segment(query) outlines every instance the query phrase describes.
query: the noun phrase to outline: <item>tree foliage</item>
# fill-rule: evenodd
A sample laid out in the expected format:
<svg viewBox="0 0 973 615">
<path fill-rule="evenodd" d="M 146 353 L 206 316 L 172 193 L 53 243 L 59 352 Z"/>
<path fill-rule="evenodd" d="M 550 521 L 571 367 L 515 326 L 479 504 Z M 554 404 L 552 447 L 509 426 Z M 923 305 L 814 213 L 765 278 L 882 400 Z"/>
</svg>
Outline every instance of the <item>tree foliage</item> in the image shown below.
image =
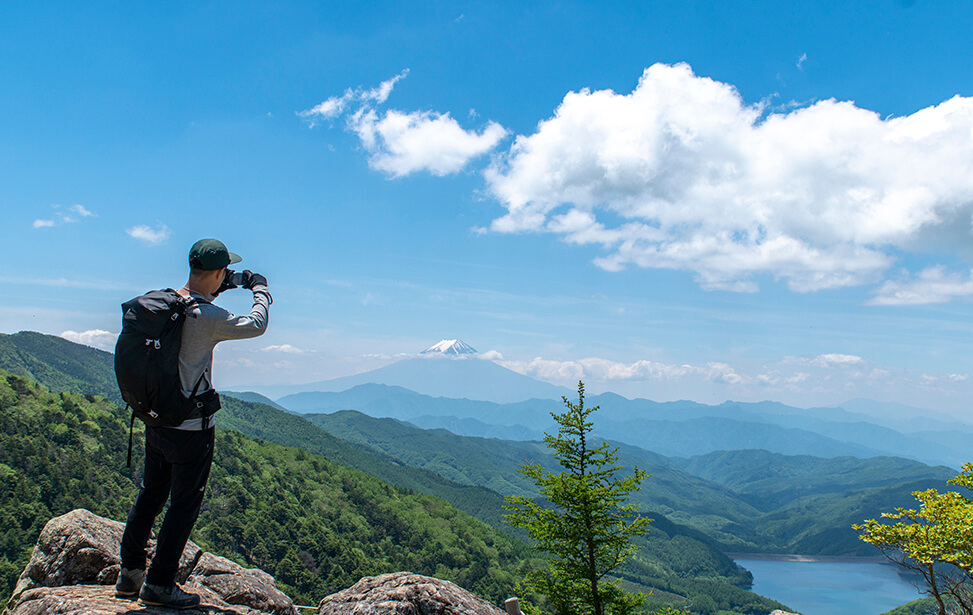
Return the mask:
<svg viewBox="0 0 973 615">
<path fill-rule="evenodd" d="M 880 548 L 890 560 L 920 575 L 926 586 L 926 592 L 935 600 L 939 615 L 973 615 L 973 502 L 957 491 L 939 492 L 935 488 L 912 493 L 919 504 L 918 509 L 895 508 L 895 512 L 882 514 L 881 518 L 896 522 L 889 523 L 871 519 L 853 527 L 859 532 L 861 540 Z M 964 464 L 961 474 L 947 482 L 969 490 L 973 488 L 973 464 Z"/>
<path fill-rule="evenodd" d="M 449 580 L 496 604 L 511 594 L 516 582 L 516 569 L 528 554 L 526 545 L 461 512 L 443 500 L 395 487 L 306 451 L 251 439 L 238 433 L 219 430 L 207 497 L 191 539 L 205 549 L 273 574 L 286 593 L 302 603 L 313 603 L 358 581 L 361 577 L 405 570 Z M 71 393 L 55 393 L 35 382 L 0 371 L 0 593 L 9 594 L 45 522 L 78 507 L 111 518 L 123 521 L 137 491 L 139 468 L 126 468 L 129 420 L 125 412 L 107 399 Z M 135 459 L 142 456 L 144 437 L 136 435 Z"/>
<path fill-rule="evenodd" d="M 644 600 L 642 594 L 624 594 L 617 580 L 606 579 L 636 551 L 631 538 L 645 533 L 651 520 L 640 516 L 637 507 L 626 502 L 629 494 L 638 489 L 647 474 L 635 467 L 631 476 L 618 477 L 617 450 L 604 442 L 597 447 L 588 442 L 594 425 L 588 418 L 599 406 L 586 408 L 584 404 L 584 385 L 579 381 L 577 405 L 562 397 L 567 411 L 551 414 L 559 426 L 557 435 L 546 434 L 544 440 L 564 470 L 553 474 L 537 463 L 525 464 L 520 471 L 537 485 L 544 502 L 521 496 L 507 497 L 505 508 L 511 512 L 505 517 L 512 525 L 526 530 L 538 549 L 551 555 L 550 568 L 528 573 L 527 584 L 530 589 L 546 596 L 559 615 L 594 615 L 630 613 Z"/>
<path fill-rule="evenodd" d="M 541 442 L 507 454 L 493 447 L 500 441 L 466 438 L 458 445 L 449 438 L 403 438 L 398 422 L 388 454 L 334 437 L 304 419 L 261 404 L 223 397 L 224 407 L 217 415 L 217 455 L 208 496 L 192 539 L 208 550 L 272 572 L 296 600 L 312 601 L 353 581 L 363 569 L 372 574 L 398 567 L 455 581 L 495 602 L 511 594 L 517 568 L 538 569 L 543 559 L 518 540 L 489 534 L 482 526 L 431 496 L 438 496 L 467 513 L 506 532 L 522 534 L 502 520 L 502 496 L 464 481 L 459 485 L 435 473 L 406 465 L 420 460 L 406 450 L 410 445 L 444 459 L 471 478 L 478 471 L 493 482 L 483 485 L 501 493 L 537 496 L 532 484 L 517 473 L 517 465 L 526 457 L 555 470 L 559 464 Z M 0 570 L 0 591 L 9 591 L 26 562 L 38 533 L 48 519 L 80 506 L 107 517 L 123 520 L 137 486 L 139 468 L 124 468 L 129 416 L 111 402 L 118 398 L 110 354 L 56 337 L 26 332 L 0 336 L 0 372 Z M 650 498 L 642 489 L 631 498 L 659 511 L 649 534 L 633 538 L 640 550 L 613 573 L 631 591 L 651 592 L 649 611 L 667 604 L 682 608 L 692 604 L 693 615 L 765 614 L 785 606 L 746 590 L 753 579 L 722 554 L 718 545 L 699 531 L 668 521 L 664 515 L 677 512 L 685 519 L 701 513 L 708 520 L 702 530 L 710 534 L 730 525 L 744 532 L 738 501 L 693 487 L 694 478 L 659 465 Z M 625 467 L 660 462 L 633 456 L 623 448 L 619 463 Z M 509 474 L 495 467 L 500 456 L 511 461 Z M 871 506 L 876 512 L 893 506 L 895 498 Z M 143 437 L 135 436 L 135 458 L 142 456 Z M 381 481 L 397 487 L 387 499 Z M 866 514 L 857 514 L 842 524 L 846 528 Z M 335 502 L 321 517 L 320 502 Z M 345 485 L 358 487 L 350 500 Z M 512 481 L 527 489 L 509 490 Z M 821 521 L 812 514 L 803 524 Z M 244 438 L 220 430 L 242 432 Z"/>
</svg>

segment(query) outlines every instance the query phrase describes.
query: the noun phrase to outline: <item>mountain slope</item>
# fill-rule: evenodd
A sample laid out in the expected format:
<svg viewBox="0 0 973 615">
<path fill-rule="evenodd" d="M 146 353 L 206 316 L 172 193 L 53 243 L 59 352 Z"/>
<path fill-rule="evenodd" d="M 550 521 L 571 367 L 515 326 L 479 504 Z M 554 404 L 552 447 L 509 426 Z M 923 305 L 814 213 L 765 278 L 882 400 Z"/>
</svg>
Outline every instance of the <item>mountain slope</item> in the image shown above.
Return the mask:
<svg viewBox="0 0 973 615">
<path fill-rule="evenodd" d="M 71 342 L 62 338 L 29 331 L 23 331 L 13 334 L 0 334 L 0 368 L 12 374 L 31 378 L 59 391 L 102 395 L 118 403 L 122 403 L 114 373 L 114 359 L 111 353 Z"/>
<path fill-rule="evenodd" d="M 513 591 L 517 567 L 528 555 L 523 544 L 455 509 L 443 500 L 398 489 L 369 476 L 303 450 L 252 440 L 238 433 L 218 430 L 216 452 L 206 500 L 193 536 L 203 548 L 269 571 L 288 593 L 302 602 L 321 598 L 366 576 L 397 570 L 411 570 L 448 579 L 498 603 Z M 104 516 L 123 520 L 136 491 L 137 470 L 126 468 L 128 415 L 113 403 L 100 397 L 54 392 L 29 379 L 0 371 L 0 526 L 4 534 L 0 546 L 0 591 L 9 592 L 46 520 L 80 506 Z M 136 458 L 142 457 L 144 437 L 136 439 Z"/>
<path fill-rule="evenodd" d="M 618 453 L 622 468 L 637 466 L 652 473 L 632 499 L 650 516 L 664 515 L 675 522 L 692 527 L 719 541 L 727 550 L 744 551 L 796 552 L 808 554 L 874 554 L 874 550 L 857 539 L 851 525 L 890 509 L 912 503 L 911 492 L 918 488 L 942 487 L 956 472 L 946 467 L 932 467 L 908 459 L 885 457 L 862 459 L 843 457 L 830 459 L 777 454 L 756 450 L 718 452 L 689 459 L 669 458 L 634 446 L 622 444 Z M 532 485 L 520 476 L 516 467 L 528 460 L 552 468 L 556 465 L 543 444 L 457 436 L 443 430 L 422 430 L 392 419 L 378 419 L 356 412 L 346 411 L 327 415 L 308 415 L 310 421 L 346 438 L 394 455 L 407 463 L 434 470 L 461 483 L 489 485 L 506 493 L 531 494 Z"/>
<path fill-rule="evenodd" d="M 406 359 L 378 369 L 352 376 L 302 385 L 270 387 L 258 387 L 257 391 L 275 399 L 286 407 L 290 406 L 279 398 L 296 393 L 320 391 L 327 392 L 343 391 L 358 385 L 371 383 L 402 387 L 433 397 L 462 398 L 507 403 L 534 398 L 558 399 L 563 395 L 571 394 L 569 390 L 536 380 L 504 368 L 490 361 L 476 358 L 454 358 L 439 356 L 426 356 L 422 358 Z"/>
<path fill-rule="evenodd" d="M 838 408 L 805 410 L 771 402 L 741 404 L 733 402 L 712 406 L 686 401 L 660 403 L 642 399 L 631 400 L 607 393 L 587 397 L 588 404 L 600 406 L 598 430 L 601 436 L 667 455 L 685 457 L 704 454 L 717 450 L 763 449 L 771 452 L 822 457 L 843 456 L 903 456 L 931 464 L 958 467 L 968 460 L 973 443 L 973 434 L 961 429 L 904 434 L 886 427 L 864 421 L 865 416 Z M 560 401 L 535 399 L 508 404 L 428 396 L 400 387 L 375 384 L 362 384 L 341 392 L 306 392 L 281 398 L 278 403 L 297 412 L 328 413 L 352 408 L 376 417 L 390 417 L 409 421 L 426 428 L 445 427 L 460 435 L 499 435 L 511 439 L 535 439 L 554 426 L 549 412 L 560 409 Z"/>
<path fill-rule="evenodd" d="M 672 462 L 688 472 L 733 490 L 758 509 L 768 511 L 805 497 L 841 493 L 859 489 L 864 485 L 871 487 L 883 487 L 921 480 L 944 481 L 955 476 L 955 471 L 943 466 L 931 466 L 912 460 L 895 457 L 876 457 L 861 459 L 850 457 L 821 458 L 803 455 L 783 455 L 761 450 L 741 450 L 737 451 L 720 451 L 686 459 L 671 458 Z"/>
<path fill-rule="evenodd" d="M 313 599 L 322 583 L 343 584 L 345 577 L 377 573 L 366 568 L 376 562 L 380 572 L 398 568 L 417 570 L 436 564 L 435 575 L 451 579 L 486 597 L 508 595 L 505 559 L 522 562 L 530 557 L 512 539 L 484 539 L 468 518 L 438 499 L 402 491 L 300 449 L 284 448 L 219 428 L 216 463 L 210 485 L 212 490 L 196 528 L 199 543 L 210 551 L 232 554 L 243 562 L 270 570 L 298 599 Z M 41 488 L 19 483 L 7 491 L 13 498 L 0 507 L 0 516 L 16 509 L 18 527 L 29 528 L 23 518 L 48 519 L 47 508 L 38 509 L 31 500 L 39 493 L 63 498 L 63 510 L 84 499 L 77 489 L 93 489 L 92 511 L 118 517 L 102 510 L 105 480 L 91 480 L 96 475 L 90 464 L 98 455 L 73 455 L 64 448 L 78 440 L 87 452 L 103 447 L 98 430 L 108 425 L 114 434 L 108 467 L 120 467 L 128 414 L 111 404 L 104 408 L 116 416 L 107 422 L 97 415 L 81 424 L 91 435 L 79 435 L 77 416 L 84 403 L 107 403 L 91 395 L 85 398 L 63 393 L 49 398 L 60 403 L 56 414 L 43 410 L 43 426 L 23 427 L 0 416 L 6 434 L 16 434 L 32 447 L 40 441 L 32 434 L 49 432 L 58 438 L 57 448 L 18 456 L 26 449 L 3 441 L 0 449 L 28 462 L 23 468 L 0 461 L 0 481 L 28 479 L 36 457 L 71 464 L 65 487 L 58 469 L 42 466 Z M 750 578 L 719 552 L 701 543 L 692 531 L 661 518 L 638 558 L 625 567 L 625 578 L 648 590 L 666 588 L 659 596 L 717 600 L 732 612 L 766 611 L 783 606 L 737 587 Z M 296 417 L 261 404 L 240 401 L 228 396 L 218 423 L 256 430 L 266 438 L 296 438 L 319 442 L 336 457 L 342 454 L 374 464 L 382 456 L 334 438 Z M 5 537 L 0 546 L 0 572 L 15 577 L 36 536 L 14 531 L 4 515 Z M 16 403 L 17 392 L 40 388 L 14 376 L 6 376 L 15 394 L 6 394 L 0 386 L 0 411 L 29 416 L 34 403 Z M 453 547 L 439 536 L 445 529 L 475 543 L 475 548 Z M 426 524 L 423 508 L 434 516 L 433 531 L 414 526 L 415 519 Z M 339 483 L 348 495 L 335 494 L 316 481 L 327 479 L 333 486 Z M 397 492 L 426 503 L 419 507 L 402 501 Z M 462 487 L 458 494 L 483 493 L 482 488 Z M 131 501 L 125 493 L 108 498 L 115 503 Z M 391 462 L 413 476 L 424 472 Z M 315 505 L 319 495 L 337 508 Z M 361 510 L 342 503 L 342 497 L 351 497 Z M 46 374 L 57 382 L 64 376 L 52 369 Z M 141 454 L 142 437 L 136 437 L 136 458 Z M 364 491 L 357 476 L 374 483 Z M 406 540 L 414 541 L 404 548 L 395 546 Z M 120 483 L 134 489 L 130 478 Z M 392 496 L 397 502 L 388 503 L 384 496 Z M 54 344 L 73 344 L 56 338 Z M 206 522 L 212 509 L 214 522 Z M 68 424 L 57 422 L 63 414 Z"/>
</svg>

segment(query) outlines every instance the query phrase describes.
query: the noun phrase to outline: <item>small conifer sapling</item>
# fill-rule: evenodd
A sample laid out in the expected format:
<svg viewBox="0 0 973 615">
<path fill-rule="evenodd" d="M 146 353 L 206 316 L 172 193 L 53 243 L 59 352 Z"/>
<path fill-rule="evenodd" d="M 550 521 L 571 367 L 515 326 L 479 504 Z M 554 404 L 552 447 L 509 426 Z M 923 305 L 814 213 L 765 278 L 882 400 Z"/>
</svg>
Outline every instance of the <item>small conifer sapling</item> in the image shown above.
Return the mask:
<svg viewBox="0 0 973 615">
<path fill-rule="evenodd" d="M 557 473 L 549 472 L 537 463 L 524 464 L 519 471 L 535 482 L 541 496 L 540 501 L 522 496 L 506 497 L 507 522 L 526 531 L 535 542 L 534 548 L 549 554 L 550 568 L 529 572 L 523 583 L 527 589 L 545 596 L 558 615 L 624 615 L 633 612 L 644 600 L 644 594 L 624 592 L 616 579 L 608 577 L 637 550 L 631 538 L 647 533 L 651 519 L 640 516 L 637 505 L 626 502 L 629 494 L 639 489 L 647 473 L 635 467 L 631 476 L 619 476 L 617 447 L 612 448 L 605 442 L 593 447 L 589 440 L 594 425 L 588 417 L 600 407 L 586 408 L 584 402 L 584 383 L 579 381 L 577 405 L 562 397 L 566 411 L 552 414 L 559 427 L 556 435 L 546 434 L 544 440 L 563 469 Z"/>
</svg>

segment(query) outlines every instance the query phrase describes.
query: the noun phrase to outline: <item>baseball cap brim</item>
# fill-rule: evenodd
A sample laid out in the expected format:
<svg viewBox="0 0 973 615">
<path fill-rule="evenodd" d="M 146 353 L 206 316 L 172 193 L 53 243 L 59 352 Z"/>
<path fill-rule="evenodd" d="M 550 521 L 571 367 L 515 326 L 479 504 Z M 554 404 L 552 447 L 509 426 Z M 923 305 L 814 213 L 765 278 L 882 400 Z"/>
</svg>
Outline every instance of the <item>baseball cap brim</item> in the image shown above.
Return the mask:
<svg viewBox="0 0 973 615">
<path fill-rule="evenodd" d="M 221 241 L 214 239 L 203 239 L 196 242 L 192 247 L 189 254 L 189 262 L 191 267 L 206 270 L 217 270 L 225 267 L 231 264 L 241 262 L 242 258 L 237 254 L 228 251 L 226 247 Z"/>
</svg>

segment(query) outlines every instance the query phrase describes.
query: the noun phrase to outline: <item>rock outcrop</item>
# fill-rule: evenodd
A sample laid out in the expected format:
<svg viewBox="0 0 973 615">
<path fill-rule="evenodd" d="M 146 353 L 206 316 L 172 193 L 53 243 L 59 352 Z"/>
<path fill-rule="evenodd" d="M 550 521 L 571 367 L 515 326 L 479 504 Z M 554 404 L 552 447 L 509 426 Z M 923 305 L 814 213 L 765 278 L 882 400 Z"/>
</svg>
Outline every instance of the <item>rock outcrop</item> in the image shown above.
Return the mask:
<svg viewBox="0 0 973 615">
<path fill-rule="evenodd" d="M 120 570 L 119 547 L 125 524 L 97 516 L 86 510 L 79 509 L 47 522 L 3 615 L 130 615 L 135 612 L 145 615 L 172 614 L 170 609 L 145 606 L 133 601 L 114 598 L 114 586 Z M 324 598 L 317 607 L 318 615 L 504 615 L 503 611 L 450 582 L 405 572 L 363 578 L 350 588 Z M 191 541 L 185 549 L 176 580 L 187 590 L 201 597 L 200 607 L 183 611 L 188 615 L 297 615 L 298 611 L 291 599 L 279 590 L 273 577 L 260 569 L 247 569 L 225 558 L 204 552 Z M 149 546 L 150 556 L 156 545 L 151 541 Z"/>
<path fill-rule="evenodd" d="M 318 605 L 318 615 L 439 615 L 506 615 L 500 609 L 480 599 L 450 582 L 406 572 L 399 572 L 373 577 L 365 577 L 352 587 L 327 597 Z"/>
<path fill-rule="evenodd" d="M 7 607 L 11 615 L 25 615 L 57 613 L 125 613 L 133 610 L 133 601 L 115 599 L 113 586 L 120 571 L 119 547 L 125 524 L 97 516 L 86 510 L 80 509 L 50 520 L 42 531 L 29 562 L 20 577 Z M 187 590 L 200 595 L 202 602 L 200 608 L 185 612 L 255 615 L 262 613 L 277 615 L 298 615 L 293 601 L 279 590 L 273 578 L 262 570 L 246 569 L 224 558 L 204 552 L 191 541 L 183 552 L 177 579 Z M 154 540 L 149 543 L 150 557 L 155 547 Z M 167 610 L 145 608 L 146 613 Z"/>
<path fill-rule="evenodd" d="M 297 612 L 291 599 L 278 589 L 274 577 L 259 569 L 247 569 L 225 558 L 208 553 L 203 553 L 188 578 L 190 584 L 202 586 L 211 590 L 229 604 L 249 606 L 263 612 L 279 615 L 293 615 Z"/>
</svg>

